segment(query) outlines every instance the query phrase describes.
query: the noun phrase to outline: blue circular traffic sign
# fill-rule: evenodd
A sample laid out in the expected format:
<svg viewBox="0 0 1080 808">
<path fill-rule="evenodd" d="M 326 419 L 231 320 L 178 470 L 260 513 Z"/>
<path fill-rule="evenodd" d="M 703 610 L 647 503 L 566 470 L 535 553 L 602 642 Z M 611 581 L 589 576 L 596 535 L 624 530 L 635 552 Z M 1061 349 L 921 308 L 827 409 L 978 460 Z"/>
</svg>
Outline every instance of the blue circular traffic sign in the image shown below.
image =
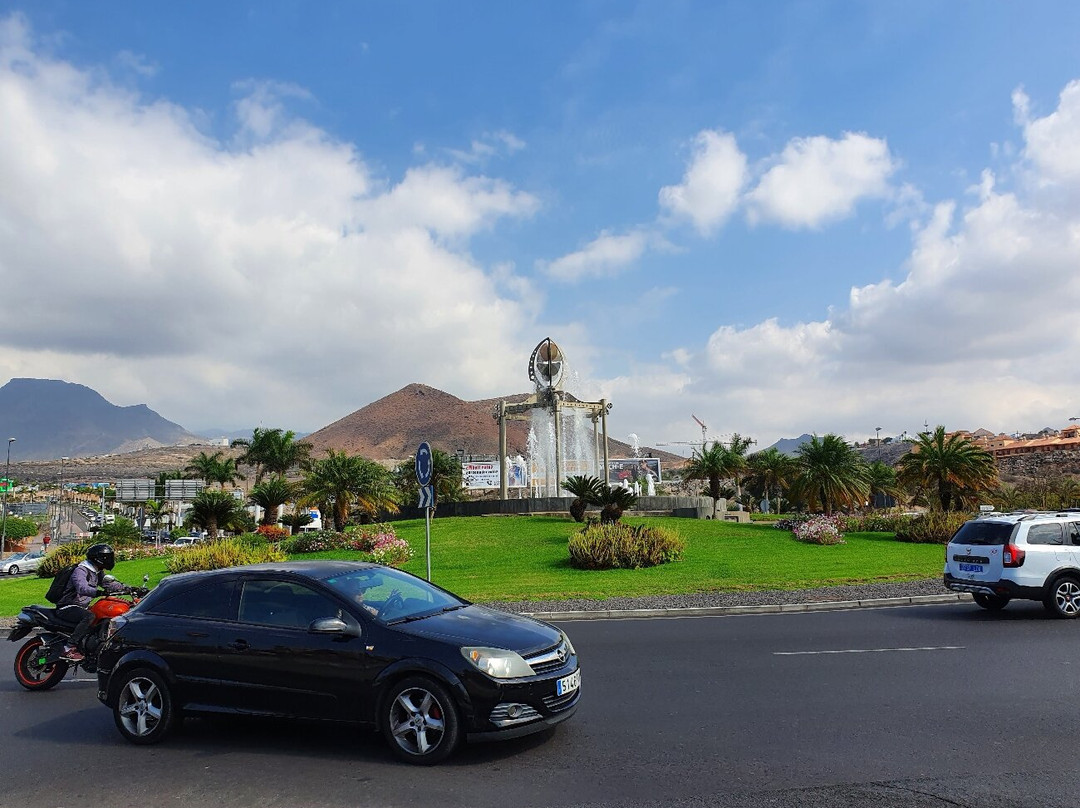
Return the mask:
<svg viewBox="0 0 1080 808">
<path fill-rule="evenodd" d="M 430 445 L 426 442 L 422 442 L 417 451 L 415 459 L 415 467 L 417 480 L 420 486 L 426 486 L 430 484 L 432 469 L 432 455 Z"/>
</svg>

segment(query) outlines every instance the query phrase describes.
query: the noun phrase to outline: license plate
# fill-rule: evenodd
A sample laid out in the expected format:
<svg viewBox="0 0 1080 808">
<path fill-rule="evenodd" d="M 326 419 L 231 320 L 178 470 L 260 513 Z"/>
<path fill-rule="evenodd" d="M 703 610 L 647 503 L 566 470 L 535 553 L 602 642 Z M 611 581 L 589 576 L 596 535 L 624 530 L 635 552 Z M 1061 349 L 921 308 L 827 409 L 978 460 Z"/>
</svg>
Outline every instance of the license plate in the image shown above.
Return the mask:
<svg viewBox="0 0 1080 808">
<path fill-rule="evenodd" d="M 561 696 L 572 692 L 576 690 L 580 687 L 580 670 L 556 681 L 556 695 Z"/>
<path fill-rule="evenodd" d="M 984 571 L 983 565 L 963 563 L 959 563 L 959 570 L 963 572 L 971 572 L 980 573 Z"/>
</svg>

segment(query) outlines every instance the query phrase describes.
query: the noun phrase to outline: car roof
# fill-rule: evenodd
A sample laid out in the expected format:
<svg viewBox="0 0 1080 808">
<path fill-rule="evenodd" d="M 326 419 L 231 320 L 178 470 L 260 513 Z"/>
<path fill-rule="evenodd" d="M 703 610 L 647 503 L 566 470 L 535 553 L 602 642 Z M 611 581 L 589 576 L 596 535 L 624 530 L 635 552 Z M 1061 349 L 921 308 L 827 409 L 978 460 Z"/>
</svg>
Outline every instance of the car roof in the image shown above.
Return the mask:
<svg viewBox="0 0 1080 808">
<path fill-rule="evenodd" d="M 319 559 L 304 561 L 267 562 L 257 564 L 222 568 L 213 570 L 195 571 L 176 574 L 162 580 L 185 580 L 195 577 L 202 578 L 215 577 L 238 573 L 278 572 L 304 576 L 316 580 L 320 580 L 366 568 L 381 568 L 382 565 L 366 562 L 360 562 L 330 559 Z"/>
<path fill-rule="evenodd" d="M 1050 520 L 1055 519 L 1080 520 L 1080 511 L 1065 510 L 1067 511 L 1049 511 L 1043 512 L 1027 511 L 1004 513 L 991 513 L 980 516 L 970 521 L 989 522 L 998 522 L 1012 524 L 1025 521 Z"/>
</svg>

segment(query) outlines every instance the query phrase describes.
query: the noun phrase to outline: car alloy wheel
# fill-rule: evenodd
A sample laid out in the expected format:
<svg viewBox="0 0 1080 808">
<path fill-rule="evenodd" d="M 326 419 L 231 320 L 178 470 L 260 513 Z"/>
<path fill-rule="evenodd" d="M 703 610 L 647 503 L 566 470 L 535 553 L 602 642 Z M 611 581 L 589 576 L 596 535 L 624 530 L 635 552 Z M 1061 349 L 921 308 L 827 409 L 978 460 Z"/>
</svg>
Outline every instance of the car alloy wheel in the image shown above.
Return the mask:
<svg viewBox="0 0 1080 808">
<path fill-rule="evenodd" d="M 1059 617 L 1070 619 L 1076 618 L 1080 613 L 1080 584 L 1074 577 L 1066 576 L 1055 581 L 1052 586 L 1050 594 L 1045 604 L 1052 613 Z"/>
<path fill-rule="evenodd" d="M 8 571 L 10 575 L 17 575 L 20 571 L 18 565 L 14 564 L 9 567 Z"/>
<path fill-rule="evenodd" d="M 168 687 L 160 675 L 148 669 L 139 669 L 125 673 L 121 683 L 117 704 L 114 710 L 114 719 L 117 727 L 127 740 L 137 744 L 151 744 L 162 740 L 170 730 L 174 720 L 174 714 L 171 696 Z"/>
<path fill-rule="evenodd" d="M 448 691 L 441 684 L 425 677 L 411 677 L 397 684 L 387 695 L 382 713 L 383 733 L 395 753 L 402 759 L 412 763 L 433 764 L 445 759 L 459 743 L 460 727 L 456 707 Z"/>
</svg>

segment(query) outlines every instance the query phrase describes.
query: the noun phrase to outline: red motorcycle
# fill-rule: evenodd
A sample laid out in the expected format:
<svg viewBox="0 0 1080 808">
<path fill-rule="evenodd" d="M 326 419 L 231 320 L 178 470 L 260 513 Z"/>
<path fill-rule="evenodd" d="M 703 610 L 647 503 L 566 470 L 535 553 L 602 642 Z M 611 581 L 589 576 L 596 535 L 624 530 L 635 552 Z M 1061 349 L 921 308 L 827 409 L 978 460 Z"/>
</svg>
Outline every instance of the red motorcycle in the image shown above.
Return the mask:
<svg viewBox="0 0 1080 808">
<path fill-rule="evenodd" d="M 107 635 L 111 620 L 129 611 L 149 590 L 145 587 L 128 587 L 123 591 L 99 597 L 89 607 L 94 619 L 90 629 L 79 644 L 79 649 L 84 655 L 84 659 L 76 664 L 63 659 L 64 647 L 76 625 L 60 619 L 55 608 L 38 605 L 24 606 L 7 638 L 15 643 L 34 632 L 32 637 L 19 649 L 14 664 L 15 675 L 19 684 L 29 690 L 47 690 L 58 684 L 71 667 L 81 667 L 88 673 L 96 672 L 98 652 Z"/>
</svg>

